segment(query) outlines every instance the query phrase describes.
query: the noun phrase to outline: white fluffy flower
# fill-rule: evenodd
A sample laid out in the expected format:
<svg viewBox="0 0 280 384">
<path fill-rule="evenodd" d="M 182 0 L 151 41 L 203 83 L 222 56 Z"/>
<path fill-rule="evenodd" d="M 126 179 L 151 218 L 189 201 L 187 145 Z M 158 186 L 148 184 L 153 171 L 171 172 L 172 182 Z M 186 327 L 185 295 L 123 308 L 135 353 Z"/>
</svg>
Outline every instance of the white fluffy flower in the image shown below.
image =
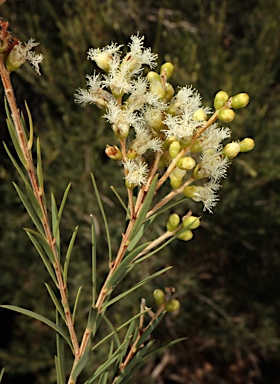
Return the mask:
<svg viewBox="0 0 280 384">
<path fill-rule="evenodd" d="M 127 183 L 133 186 L 139 186 L 143 185 L 146 181 L 149 170 L 148 164 L 146 162 L 138 161 L 130 159 L 123 163 L 124 167 L 127 171 L 127 175 L 125 177 L 125 181 L 126 179 Z"/>
<path fill-rule="evenodd" d="M 20 43 L 16 45 L 15 45 L 9 54 L 7 61 L 8 61 L 9 65 L 13 66 L 13 65 L 18 68 L 19 67 L 27 60 L 34 68 L 36 72 L 40 75 L 40 70 L 39 65 L 42 61 L 44 57 L 42 54 L 36 54 L 33 50 L 32 52 L 33 47 L 37 46 L 41 43 L 35 42 L 35 40 L 31 38 L 27 43 L 18 42 Z"/>
</svg>

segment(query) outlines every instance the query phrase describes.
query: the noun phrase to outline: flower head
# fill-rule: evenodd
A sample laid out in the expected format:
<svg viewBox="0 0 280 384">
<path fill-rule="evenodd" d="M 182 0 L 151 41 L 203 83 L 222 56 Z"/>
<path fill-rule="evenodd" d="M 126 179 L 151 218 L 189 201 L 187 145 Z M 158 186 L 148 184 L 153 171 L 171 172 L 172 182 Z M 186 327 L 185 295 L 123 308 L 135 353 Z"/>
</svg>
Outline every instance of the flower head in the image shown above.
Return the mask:
<svg viewBox="0 0 280 384">
<path fill-rule="evenodd" d="M 144 184 L 145 184 L 149 170 L 148 165 L 146 162 L 139 161 L 137 160 L 130 159 L 124 162 L 123 161 L 124 167 L 127 172 L 125 179 L 128 184 L 132 186 L 140 186 Z"/>
<path fill-rule="evenodd" d="M 32 38 L 26 43 L 19 42 L 19 44 L 15 45 L 7 57 L 6 62 L 6 66 L 9 71 L 14 71 L 20 67 L 26 60 L 33 66 L 36 72 L 40 75 L 40 71 L 39 66 L 40 63 L 44 58 L 42 54 L 35 54 L 32 48 L 40 44 L 36 42 Z"/>
</svg>

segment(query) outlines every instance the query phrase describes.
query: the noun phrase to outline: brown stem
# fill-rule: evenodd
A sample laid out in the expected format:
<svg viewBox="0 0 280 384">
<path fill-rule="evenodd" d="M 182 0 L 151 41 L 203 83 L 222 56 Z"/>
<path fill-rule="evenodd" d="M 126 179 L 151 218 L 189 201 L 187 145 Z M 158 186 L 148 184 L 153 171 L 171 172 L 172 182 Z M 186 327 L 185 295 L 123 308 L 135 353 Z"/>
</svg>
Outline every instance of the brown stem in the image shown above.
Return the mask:
<svg viewBox="0 0 280 384">
<path fill-rule="evenodd" d="M 19 110 L 18 110 L 15 97 L 10 79 L 10 73 L 7 71 L 3 62 L 3 58 L 1 55 L 0 60 L 0 69 L 1 79 L 5 90 L 5 94 L 7 98 L 15 128 L 17 133 L 18 140 L 26 162 L 26 167 L 33 191 L 37 201 L 38 201 L 43 217 L 42 222 L 47 241 L 51 249 L 54 256 L 54 262 L 53 264 L 57 278 L 58 288 L 60 292 L 62 305 L 64 309 L 67 325 L 71 339 L 75 355 L 79 354 L 79 346 L 76 335 L 68 300 L 66 286 L 64 281 L 58 256 L 51 230 L 45 206 L 43 202 L 43 192 L 39 186 L 37 179 L 36 173 L 31 154 L 31 152 L 28 147 L 21 121 Z"/>
</svg>

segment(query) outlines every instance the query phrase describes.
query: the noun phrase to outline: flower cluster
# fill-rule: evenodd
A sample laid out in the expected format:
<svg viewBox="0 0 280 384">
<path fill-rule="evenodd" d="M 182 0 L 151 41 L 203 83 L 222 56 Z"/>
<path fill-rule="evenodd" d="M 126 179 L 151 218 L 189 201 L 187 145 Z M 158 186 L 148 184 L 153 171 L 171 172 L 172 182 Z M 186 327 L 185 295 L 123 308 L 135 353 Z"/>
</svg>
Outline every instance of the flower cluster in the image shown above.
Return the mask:
<svg viewBox="0 0 280 384">
<path fill-rule="evenodd" d="M 222 142 L 230 137 L 230 129 L 219 127 L 216 121 L 231 122 L 234 117 L 233 108 L 237 109 L 246 106 L 249 101 L 248 94 L 242 93 L 231 98 L 223 91 L 218 92 L 214 101 L 215 111 L 203 106 L 200 94 L 190 86 L 181 87 L 176 93 L 169 81 L 174 69 L 172 63 L 162 64 L 159 74 L 153 70 L 156 66 L 157 56 L 143 46 L 144 37 L 131 36 L 131 42 L 128 46 L 128 52 L 122 56 L 122 45 L 113 43 L 102 49 L 89 49 L 87 58 L 94 61 L 105 72 L 101 74 L 94 72 L 92 76 L 87 75 L 87 89 L 78 89 L 74 100 L 82 106 L 92 103 L 105 110 L 104 117 L 110 124 L 115 135 L 120 141 L 120 148 L 107 145 L 106 154 L 113 159 L 121 160 L 124 168 L 126 186 L 131 189 L 144 185 L 150 172 L 158 172 L 161 177 L 160 187 L 169 177 L 174 194 L 181 193 L 195 201 L 202 201 L 205 209 L 211 212 L 218 199 L 217 193 L 222 178 L 226 177 L 229 160 L 239 153 L 252 149 L 254 145 L 252 138 L 248 148 L 238 143 L 231 143 L 224 147 Z M 150 67 L 150 71 L 144 76 L 144 66 Z"/>
</svg>

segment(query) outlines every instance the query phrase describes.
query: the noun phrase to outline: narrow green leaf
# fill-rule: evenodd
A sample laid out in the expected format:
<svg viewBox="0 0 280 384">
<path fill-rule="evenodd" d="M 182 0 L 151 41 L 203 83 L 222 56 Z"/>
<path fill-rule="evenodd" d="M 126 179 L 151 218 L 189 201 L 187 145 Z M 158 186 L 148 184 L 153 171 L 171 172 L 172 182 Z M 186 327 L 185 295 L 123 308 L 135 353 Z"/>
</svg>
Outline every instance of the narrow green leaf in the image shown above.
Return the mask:
<svg viewBox="0 0 280 384">
<path fill-rule="evenodd" d="M 54 263 L 54 256 L 52 250 L 45 237 L 45 236 L 42 235 L 34 230 L 28 228 L 24 228 L 25 231 L 33 235 L 41 245 L 45 251 L 51 262 Z"/>
<path fill-rule="evenodd" d="M 53 291 L 51 287 L 50 287 L 46 282 L 45 285 L 52 300 L 57 310 L 62 318 L 65 322 L 66 324 L 66 319 L 64 311 L 62 306 L 60 302 Z"/>
<path fill-rule="evenodd" d="M 115 332 L 119 332 L 120 330 L 124 328 L 128 325 L 129 325 L 138 318 L 149 311 L 149 309 L 146 310 L 141 312 L 136 315 L 123 324 L 119 327 L 113 332 L 112 332 L 105 337 L 100 341 L 92 347 L 92 351 L 99 347 L 102 343 L 106 341 L 111 337 L 112 337 Z"/>
<path fill-rule="evenodd" d="M 0 305 L 0 307 L 14 311 L 25 315 L 35 319 L 47 325 L 61 335 L 68 344 L 73 352 L 73 350 L 71 342 L 67 334 L 58 326 L 53 322 L 45 317 L 34 312 L 17 306 L 11 305 Z"/>
<path fill-rule="evenodd" d="M 151 351 L 147 353 L 147 357 L 153 354 L 163 350 L 177 344 L 178 343 L 188 339 L 187 337 L 183 337 L 172 341 L 169 343 L 162 346 Z"/>
<path fill-rule="evenodd" d="M 141 336 L 137 343 L 136 348 L 138 349 L 141 345 L 145 343 L 150 336 L 151 334 L 161 321 L 165 315 L 165 311 L 164 311 L 157 317 L 156 317 L 154 321 L 149 325 Z"/>
<path fill-rule="evenodd" d="M 66 188 L 64 192 L 60 206 L 57 217 L 57 225 L 61 224 L 60 223 L 60 222 L 64 208 L 65 204 L 67 200 L 68 195 L 71 187 L 71 183 L 69 183 Z"/>
<path fill-rule="evenodd" d="M 144 221 L 149 210 L 154 196 L 154 192 L 157 184 L 158 176 L 156 175 L 153 180 L 151 184 L 150 188 L 147 194 L 142 207 L 134 224 L 134 226 L 129 236 L 129 240 L 132 241 L 132 239 L 136 236 Z"/>
<path fill-rule="evenodd" d="M 58 255 L 60 258 L 60 234 L 59 227 L 57 223 L 58 222 L 57 217 L 58 215 L 56 202 L 53 193 L 51 196 L 51 210 L 52 226 L 52 230 L 53 236 L 55 240 L 55 243 Z"/>
<path fill-rule="evenodd" d="M 130 264 L 133 260 L 142 250 L 146 248 L 146 246 L 150 243 L 141 244 L 138 248 L 131 252 L 126 256 L 125 257 L 117 268 L 109 280 L 106 285 L 107 288 L 110 288 L 116 286 L 127 274 L 131 270 L 133 266 L 130 266 Z"/>
<path fill-rule="evenodd" d="M 123 348 L 125 348 L 127 343 L 127 340 L 125 340 L 121 345 L 104 363 L 100 365 L 90 379 L 89 379 L 84 383 L 86 384 L 90 384 L 94 383 L 95 380 L 99 378 L 101 374 L 102 374 L 109 369 L 110 366 L 118 359 L 119 355 Z"/>
<path fill-rule="evenodd" d="M 28 180 L 26 176 L 23 172 L 19 165 L 9 150 L 4 141 L 3 143 L 4 147 L 9 157 L 17 171 L 24 182 L 25 184 L 28 183 Z"/>
<path fill-rule="evenodd" d="M 104 320 L 112 331 L 113 337 L 118 348 L 121 344 L 119 338 L 115 329 L 113 325 L 105 314 L 104 313 L 103 319 L 104 317 Z"/>
<path fill-rule="evenodd" d="M 82 287 L 84 286 L 80 286 L 77 292 L 77 293 L 74 305 L 73 313 L 72 317 L 73 321 L 74 324 L 76 312 L 79 300 L 82 290 Z"/>
<path fill-rule="evenodd" d="M 5 368 L 2 368 L 0 374 L 0 383 L 1 383 L 4 373 Z"/>
<path fill-rule="evenodd" d="M 164 273 L 168 270 L 172 268 L 172 266 L 169 266 L 149 276 L 138 283 L 134 285 L 134 286 L 122 293 L 112 299 L 104 305 L 103 309 L 108 307 L 119 300 L 123 298 L 149 281 L 159 276 Z"/>
<path fill-rule="evenodd" d="M 28 236 L 34 245 L 42 260 L 44 264 L 56 286 L 57 286 L 57 280 L 52 265 L 49 261 L 48 257 L 46 256 L 45 252 L 42 247 L 36 239 L 31 233 L 27 232 L 26 232 Z"/>
<path fill-rule="evenodd" d="M 110 235 L 108 224 L 105 212 L 103 206 L 100 196 L 95 179 L 93 174 L 91 174 L 92 180 L 93 185 L 96 197 L 103 220 L 105 228 L 107 238 L 108 252 L 109 262 L 109 266 L 111 265 L 112 259 L 112 249 Z"/>
<path fill-rule="evenodd" d="M 106 384 L 108 380 L 108 371 L 107 371 L 103 373 L 103 376 L 102 374 L 98 383 L 99 384 Z"/>
<path fill-rule="evenodd" d="M 84 352 L 82 356 L 78 362 L 75 366 L 73 370 L 69 379 L 69 381 L 70 383 L 72 379 L 73 382 L 76 382 L 76 380 L 82 371 L 89 360 L 91 352 L 91 341 L 90 338 L 85 348 Z"/>
<path fill-rule="evenodd" d="M 124 202 L 119 194 L 113 186 L 110 187 L 113 192 L 116 196 L 118 200 L 126 212 L 126 213 L 129 218 L 129 210 L 125 203 Z"/>
<path fill-rule="evenodd" d="M 44 191 L 44 180 L 43 175 L 42 158 L 41 154 L 40 141 L 38 137 L 37 139 L 37 172 L 39 187 L 40 187 L 42 191 Z M 45 196 L 44 193 L 43 193 L 42 197 L 44 201 L 44 205 L 46 206 Z"/>
<path fill-rule="evenodd" d="M 5 100 L 5 105 L 8 118 L 6 119 L 8 129 L 13 143 L 15 149 L 21 163 L 26 167 L 27 163 L 21 148 L 19 142 L 19 141 L 15 127 L 9 112 L 7 112 L 8 110 L 7 103 Z"/>
<path fill-rule="evenodd" d="M 56 336 L 57 362 L 57 364 L 56 364 L 60 382 L 62 384 L 66 384 L 65 362 L 65 353 L 64 342 L 61 336 L 57 333 Z M 62 322 L 60 317 L 59 316 L 57 311 L 56 314 L 56 322 L 57 326 L 61 327 L 62 326 Z"/>
<path fill-rule="evenodd" d="M 21 200 L 31 219 L 38 230 L 43 236 L 44 234 L 44 230 L 42 224 L 35 211 L 33 207 L 23 193 L 19 187 L 14 183 L 13 184 Z"/>
<path fill-rule="evenodd" d="M 78 226 L 77 225 L 72 235 L 67 251 L 65 259 L 63 275 L 64 277 L 64 281 L 66 285 L 67 282 L 68 271 L 70 259 L 72 251 L 77 234 L 78 230 Z"/>
<path fill-rule="evenodd" d="M 96 301 L 97 293 L 96 294 L 97 288 L 97 266 L 96 259 L 97 251 L 96 236 L 96 232 L 95 228 L 94 219 L 93 215 L 90 215 L 91 219 L 91 233 L 92 247 L 91 251 L 92 265 L 92 271 L 91 275 L 92 283 L 92 304 L 94 305 Z"/>
<path fill-rule="evenodd" d="M 152 223 L 156 217 L 152 217 L 154 218 L 149 219 L 146 221 L 144 223 L 139 229 L 135 236 L 134 237 L 130 242 L 127 249 L 128 252 L 132 251 L 136 245 L 142 237 L 144 233 Z"/>
<path fill-rule="evenodd" d="M 29 136 L 28 145 L 28 149 L 31 150 L 33 145 L 33 135 L 34 137 L 33 123 L 31 114 L 27 104 L 25 100 L 25 107 L 27 112 L 29 123 Z"/>
<path fill-rule="evenodd" d="M 36 197 L 32 188 L 28 182 L 26 185 L 25 185 L 28 196 L 31 203 L 38 216 L 41 221 L 44 219 L 44 216 L 40 205 Z"/>
</svg>

